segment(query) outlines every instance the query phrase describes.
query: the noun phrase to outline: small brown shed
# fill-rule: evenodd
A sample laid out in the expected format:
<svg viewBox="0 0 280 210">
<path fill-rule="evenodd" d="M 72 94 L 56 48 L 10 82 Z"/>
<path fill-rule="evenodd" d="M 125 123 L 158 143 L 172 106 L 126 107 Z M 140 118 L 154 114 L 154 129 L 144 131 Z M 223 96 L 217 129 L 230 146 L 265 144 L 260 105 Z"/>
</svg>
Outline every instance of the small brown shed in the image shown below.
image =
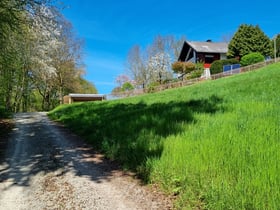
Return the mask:
<svg viewBox="0 0 280 210">
<path fill-rule="evenodd" d="M 106 95 L 102 94 L 76 94 L 72 93 L 66 96 L 64 96 L 64 104 L 70 104 L 75 102 L 79 102 L 94 101 L 101 101 L 106 100 Z"/>
</svg>

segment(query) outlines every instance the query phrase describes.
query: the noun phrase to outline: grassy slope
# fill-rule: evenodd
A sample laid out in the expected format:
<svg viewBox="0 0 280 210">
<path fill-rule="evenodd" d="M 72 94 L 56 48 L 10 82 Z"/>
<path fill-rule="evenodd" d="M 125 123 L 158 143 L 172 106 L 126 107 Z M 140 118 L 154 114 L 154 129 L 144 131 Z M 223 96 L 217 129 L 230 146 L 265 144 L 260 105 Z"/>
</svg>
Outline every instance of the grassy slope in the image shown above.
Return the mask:
<svg viewBox="0 0 280 210">
<path fill-rule="evenodd" d="M 217 80 L 204 82 L 192 86 L 126 99 L 96 103 L 85 103 L 59 107 L 50 113 L 51 117 L 62 122 L 79 134 L 83 136 L 97 148 L 103 151 L 110 158 L 119 160 L 127 168 L 136 170 L 144 180 L 160 184 L 166 191 L 178 194 L 178 208 L 236 209 L 280 209 L 280 176 L 278 176 L 280 159 L 280 127 L 279 93 L 280 83 L 280 64 L 275 64 L 256 71 Z"/>
</svg>

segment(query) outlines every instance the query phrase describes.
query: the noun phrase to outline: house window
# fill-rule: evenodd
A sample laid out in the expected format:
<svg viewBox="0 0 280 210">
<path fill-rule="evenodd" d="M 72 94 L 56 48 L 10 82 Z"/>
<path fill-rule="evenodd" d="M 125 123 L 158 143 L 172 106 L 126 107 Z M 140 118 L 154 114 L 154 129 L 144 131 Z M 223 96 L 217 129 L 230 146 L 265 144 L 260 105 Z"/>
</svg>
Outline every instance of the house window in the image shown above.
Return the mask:
<svg viewBox="0 0 280 210">
<path fill-rule="evenodd" d="M 205 63 L 212 63 L 214 60 L 214 55 L 207 55 L 206 53 L 205 58 Z"/>
</svg>

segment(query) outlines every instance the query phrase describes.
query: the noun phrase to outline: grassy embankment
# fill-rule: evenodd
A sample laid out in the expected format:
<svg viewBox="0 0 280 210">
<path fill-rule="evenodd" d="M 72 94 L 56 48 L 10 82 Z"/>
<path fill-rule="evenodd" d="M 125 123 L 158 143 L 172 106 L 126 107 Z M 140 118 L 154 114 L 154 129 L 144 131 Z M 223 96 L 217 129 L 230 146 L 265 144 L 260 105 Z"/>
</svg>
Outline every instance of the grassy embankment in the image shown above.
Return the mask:
<svg viewBox="0 0 280 210">
<path fill-rule="evenodd" d="M 154 183 L 158 183 L 165 191 L 179 195 L 176 204 L 178 208 L 219 209 L 280 209 L 280 101 L 280 64 L 274 64 L 259 70 L 213 81 L 203 82 L 195 85 L 137 97 L 107 102 L 75 104 L 59 107 L 50 113 L 51 118 L 61 121 L 77 133 L 83 136 L 97 148 L 104 152 L 109 158 L 116 159 L 122 163 L 125 168 L 136 170 L 144 180 Z"/>
</svg>

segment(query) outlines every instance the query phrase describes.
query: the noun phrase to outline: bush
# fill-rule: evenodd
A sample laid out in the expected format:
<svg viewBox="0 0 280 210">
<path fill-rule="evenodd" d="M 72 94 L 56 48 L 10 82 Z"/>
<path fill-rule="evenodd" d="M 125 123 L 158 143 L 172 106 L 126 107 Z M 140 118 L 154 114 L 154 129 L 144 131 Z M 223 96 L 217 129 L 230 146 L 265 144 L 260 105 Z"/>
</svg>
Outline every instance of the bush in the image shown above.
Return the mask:
<svg viewBox="0 0 280 210">
<path fill-rule="evenodd" d="M 222 60 L 218 60 L 214 61 L 211 65 L 210 70 L 211 74 L 216 74 L 222 72 L 223 68 L 223 64 Z"/>
<path fill-rule="evenodd" d="M 210 69 L 211 74 L 215 74 L 220 73 L 223 71 L 223 66 L 226 65 L 237 64 L 240 62 L 236 59 L 226 59 L 224 60 L 217 60 L 212 63 Z"/>
<path fill-rule="evenodd" d="M 161 85 L 160 84 L 159 82 L 153 82 L 149 84 L 147 88 L 147 92 L 150 93 L 156 92 L 155 91 L 157 86 Z"/>
<path fill-rule="evenodd" d="M 203 74 L 204 68 L 204 62 L 197 62 L 195 65 L 195 70 L 201 70 Z"/>
<path fill-rule="evenodd" d="M 190 73 L 185 77 L 188 79 L 192 79 L 201 77 L 202 74 L 204 70 L 198 69 L 200 70 L 195 70 Z"/>
<path fill-rule="evenodd" d="M 189 73 L 195 70 L 196 67 L 194 63 L 188 62 L 184 62 L 184 71 L 185 69 L 184 73 Z"/>
<path fill-rule="evenodd" d="M 183 72 L 183 67 L 182 63 L 184 62 L 176 61 L 178 62 L 174 62 L 172 65 L 172 68 L 175 73 L 178 73 L 181 72 L 179 73 Z"/>
<path fill-rule="evenodd" d="M 184 62 L 176 61 L 178 62 L 174 62 L 172 65 L 172 68 L 175 73 L 179 73 L 183 74 L 190 73 L 190 72 L 195 70 L 196 67 L 194 63 L 190 62 Z"/>
<path fill-rule="evenodd" d="M 11 116 L 11 112 L 7 110 L 4 106 L 0 105 L 0 118 L 4 119 L 2 118 L 7 118 Z"/>
<path fill-rule="evenodd" d="M 124 91 L 129 91 L 134 89 L 134 86 L 129 82 L 125 82 L 122 86 L 121 90 Z"/>
<path fill-rule="evenodd" d="M 246 66 L 251 65 L 256 63 L 261 62 L 265 60 L 265 58 L 261 53 L 255 52 L 254 53 L 250 53 L 242 57 L 240 62 L 242 66 Z"/>
</svg>

